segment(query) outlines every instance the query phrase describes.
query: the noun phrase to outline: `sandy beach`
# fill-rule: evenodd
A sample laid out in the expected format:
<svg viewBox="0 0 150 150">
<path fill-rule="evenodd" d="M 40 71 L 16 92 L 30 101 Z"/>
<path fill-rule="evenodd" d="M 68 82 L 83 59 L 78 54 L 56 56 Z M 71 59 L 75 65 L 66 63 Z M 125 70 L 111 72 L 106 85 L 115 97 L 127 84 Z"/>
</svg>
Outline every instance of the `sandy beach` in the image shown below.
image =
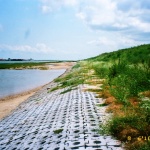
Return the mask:
<svg viewBox="0 0 150 150">
<path fill-rule="evenodd" d="M 2 98 L 0 98 L 0 119 L 1 119 L 8 115 L 14 110 L 23 102 L 28 99 L 28 98 L 34 94 L 44 86 L 40 86 L 42 87 L 38 87 L 29 91 L 27 91 L 14 95 L 9 96 Z M 58 63 L 51 63 L 47 64 L 47 66 L 49 70 L 54 69 L 66 69 L 66 70 L 70 68 L 74 65 L 75 65 L 75 62 L 62 62 Z"/>
</svg>

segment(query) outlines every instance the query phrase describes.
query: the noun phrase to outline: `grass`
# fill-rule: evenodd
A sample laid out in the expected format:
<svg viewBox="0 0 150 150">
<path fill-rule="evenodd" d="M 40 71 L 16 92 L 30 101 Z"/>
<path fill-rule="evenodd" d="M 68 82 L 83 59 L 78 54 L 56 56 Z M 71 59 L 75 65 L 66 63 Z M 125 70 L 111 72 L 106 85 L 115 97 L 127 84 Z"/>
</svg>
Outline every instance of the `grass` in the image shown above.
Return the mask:
<svg viewBox="0 0 150 150">
<path fill-rule="evenodd" d="M 119 59 L 117 58 L 120 58 L 120 60 L 125 60 L 129 63 L 131 64 L 131 63 L 133 64 L 142 63 L 146 61 L 149 61 L 150 53 L 150 44 L 146 44 L 138 46 L 125 49 L 123 49 L 116 51 L 108 53 L 104 53 L 98 56 L 91 58 L 87 59 L 88 61 L 95 62 L 99 62 L 103 63 L 107 62 L 105 63 L 111 62 L 111 63 Z"/>
<path fill-rule="evenodd" d="M 59 89 L 59 86 L 57 86 L 52 88 L 47 92 L 50 93 L 51 92 Z"/>
<path fill-rule="evenodd" d="M 97 104 L 98 108 L 99 107 L 107 106 L 109 104 L 104 103 L 102 104 Z"/>
<path fill-rule="evenodd" d="M 87 63 L 86 64 L 83 60 L 83 62 L 77 63 L 72 69 L 69 73 L 62 77 L 60 77 L 54 80 L 55 82 L 59 84 L 59 86 L 53 88 L 48 92 L 50 92 L 54 91 L 58 89 L 68 88 L 62 92 L 60 93 L 63 94 L 72 90 L 76 87 L 81 84 L 84 84 L 85 82 L 89 77 L 87 76 L 88 68 L 86 67 L 85 69 L 85 66 L 87 66 Z"/>
<path fill-rule="evenodd" d="M 146 141 L 145 143 L 141 142 L 138 142 L 137 145 L 132 145 L 129 147 L 133 150 L 149 150 L 150 148 L 150 141 Z"/>
<path fill-rule="evenodd" d="M 36 66 L 40 66 L 42 70 L 45 69 L 43 70 L 48 69 L 43 65 L 47 65 L 45 64 L 49 62 L 37 62 L 33 63 L 35 62 L 31 62 L 29 63 L 6 63 L 0 64 L 0 69 L 13 69 L 24 68 L 22 69 L 27 68 L 31 68 Z"/>
<path fill-rule="evenodd" d="M 97 78 L 105 79 L 101 90 L 95 92 L 101 97 L 106 99 L 104 103 L 99 106 L 102 107 L 106 104 L 108 105 L 107 112 L 113 113 L 113 118 L 105 124 L 100 126 L 100 133 L 107 134 L 112 134 L 120 140 L 126 142 L 127 149 L 141 149 L 146 150 L 150 149 L 150 142 L 143 139 L 141 141 L 137 141 L 139 136 L 148 137 L 150 136 L 150 44 L 146 44 L 148 45 L 143 45 L 126 49 L 120 50 L 115 52 L 107 53 L 91 58 L 86 60 L 91 64 L 91 69 L 93 69 Z M 131 137 L 132 140 L 128 141 L 128 137 Z"/>
<path fill-rule="evenodd" d="M 55 133 L 53 134 L 58 134 L 62 132 L 64 130 L 62 129 L 58 129 L 53 131 Z"/>
<path fill-rule="evenodd" d="M 60 93 L 60 94 L 64 94 L 71 91 L 73 89 L 69 87 L 69 88 Z"/>
</svg>

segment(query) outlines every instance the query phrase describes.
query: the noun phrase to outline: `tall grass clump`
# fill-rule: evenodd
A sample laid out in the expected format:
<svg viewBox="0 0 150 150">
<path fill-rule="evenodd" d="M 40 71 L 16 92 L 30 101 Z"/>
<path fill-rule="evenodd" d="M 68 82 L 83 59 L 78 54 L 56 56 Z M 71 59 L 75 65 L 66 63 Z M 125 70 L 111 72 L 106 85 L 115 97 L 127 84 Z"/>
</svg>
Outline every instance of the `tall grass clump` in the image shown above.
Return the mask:
<svg viewBox="0 0 150 150">
<path fill-rule="evenodd" d="M 150 125 L 150 99 L 143 101 L 140 103 L 140 107 L 142 111 L 142 113 L 143 113 L 145 117 L 145 121 Z"/>
<path fill-rule="evenodd" d="M 148 142 L 141 144 L 140 142 L 136 145 L 131 145 L 130 150 L 150 150 L 150 141 L 146 141 Z"/>
<path fill-rule="evenodd" d="M 108 65 L 107 65 L 104 63 L 92 63 L 94 64 L 90 67 L 95 71 L 95 74 L 100 78 L 105 78 L 107 76 L 108 72 Z"/>
<path fill-rule="evenodd" d="M 116 62 L 114 63 L 113 64 L 109 69 L 108 76 L 109 80 L 110 80 L 116 77 L 121 74 L 125 74 L 128 68 L 127 67 L 127 62 L 123 61 L 121 63 L 120 58 L 117 64 Z"/>
<path fill-rule="evenodd" d="M 139 93 L 150 89 L 150 78 L 149 69 L 147 68 L 131 65 L 128 65 L 125 61 L 123 62 L 119 62 L 117 65 L 116 63 L 114 64 L 109 68 L 108 77 L 109 84 L 111 88 L 110 89 L 111 93 L 118 101 L 124 103 L 122 104 L 127 104 L 128 102 L 128 98 L 131 97 L 138 96 Z"/>
</svg>

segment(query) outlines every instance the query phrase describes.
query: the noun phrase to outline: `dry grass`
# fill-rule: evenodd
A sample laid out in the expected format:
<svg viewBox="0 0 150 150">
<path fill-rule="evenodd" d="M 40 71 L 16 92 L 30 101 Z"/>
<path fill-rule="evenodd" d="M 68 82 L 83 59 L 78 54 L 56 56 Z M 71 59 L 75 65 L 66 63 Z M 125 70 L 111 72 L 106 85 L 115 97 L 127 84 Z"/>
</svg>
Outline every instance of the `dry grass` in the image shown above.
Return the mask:
<svg viewBox="0 0 150 150">
<path fill-rule="evenodd" d="M 116 101 L 114 97 L 113 96 L 109 96 L 111 97 L 106 98 L 105 103 L 109 105 L 110 104 L 114 103 Z"/>
<path fill-rule="evenodd" d="M 129 136 L 130 136 L 132 141 L 136 141 L 136 140 L 139 135 L 140 134 L 138 130 L 130 127 L 129 126 L 127 127 L 120 132 L 118 136 L 120 140 L 125 141 L 130 141 Z"/>
<path fill-rule="evenodd" d="M 111 104 L 110 104 L 106 110 L 106 112 L 111 113 L 113 113 L 115 115 L 124 116 L 124 112 L 122 110 L 123 105 L 122 104 L 118 104 L 114 102 Z"/>
<path fill-rule="evenodd" d="M 139 100 L 137 97 L 133 97 L 129 99 L 130 104 L 134 107 L 138 107 L 140 101 Z"/>
<path fill-rule="evenodd" d="M 149 97 L 150 99 L 150 91 L 146 91 L 144 92 L 143 92 L 140 94 L 146 97 Z"/>
<path fill-rule="evenodd" d="M 112 96 L 109 91 L 110 90 L 103 90 L 102 93 L 101 97 L 103 98 L 107 98 L 112 97 Z"/>
</svg>

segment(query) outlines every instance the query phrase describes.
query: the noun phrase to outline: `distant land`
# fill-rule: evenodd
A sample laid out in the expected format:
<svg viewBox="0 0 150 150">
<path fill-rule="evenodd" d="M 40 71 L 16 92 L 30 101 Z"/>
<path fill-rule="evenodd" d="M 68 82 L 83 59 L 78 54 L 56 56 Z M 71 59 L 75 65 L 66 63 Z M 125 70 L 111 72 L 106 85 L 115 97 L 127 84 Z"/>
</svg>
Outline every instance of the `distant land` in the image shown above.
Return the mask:
<svg viewBox="0 0 150 150">
<path fill-rule="evenodd" d="M 9 62 L 10 60 L 10 64 L 11 63 L 16 61 L 17 62 L 23 61 L 24 62 L 32 61 L 30 62 L 76 62 L 79 60 L 36 60 L 31 58 L 29 59 L 22 59 L 14 58 L 16 59 L 12 58 L 14 59 L 8 58 L 9 59 L 0 58 L 0 62 Z"/>
<path fill-rule="evenodd" d="M 33 59 L 32 58 L 28 59 L 10 59 L 12 58 L 4 59 L 0 58 L 0 61 L 32 61 Z"/>
</svg>

